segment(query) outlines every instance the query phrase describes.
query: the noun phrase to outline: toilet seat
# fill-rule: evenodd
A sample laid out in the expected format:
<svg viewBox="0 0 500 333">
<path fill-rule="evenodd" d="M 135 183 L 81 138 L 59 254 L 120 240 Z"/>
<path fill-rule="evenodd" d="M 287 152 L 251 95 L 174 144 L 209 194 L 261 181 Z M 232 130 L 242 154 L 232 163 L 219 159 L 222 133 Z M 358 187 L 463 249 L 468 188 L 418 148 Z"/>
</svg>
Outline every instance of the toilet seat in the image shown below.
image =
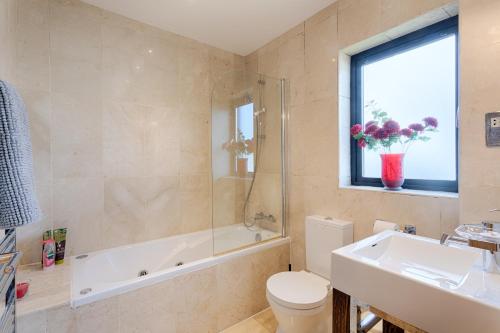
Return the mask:
<svg viewBox="0 0 500 333">
<path fill-rule="evenodd" d="M 270 277 L 267 282 L 267 294 L 270 299 L 279 304 L 287 308 L 299 310 L 307 310 L 319 307 L 325 304 L 330 286 L 329 281 L 315 274 L 303 271 L 298 272 L 284 272 L 278 273 Z"/>
</svg>

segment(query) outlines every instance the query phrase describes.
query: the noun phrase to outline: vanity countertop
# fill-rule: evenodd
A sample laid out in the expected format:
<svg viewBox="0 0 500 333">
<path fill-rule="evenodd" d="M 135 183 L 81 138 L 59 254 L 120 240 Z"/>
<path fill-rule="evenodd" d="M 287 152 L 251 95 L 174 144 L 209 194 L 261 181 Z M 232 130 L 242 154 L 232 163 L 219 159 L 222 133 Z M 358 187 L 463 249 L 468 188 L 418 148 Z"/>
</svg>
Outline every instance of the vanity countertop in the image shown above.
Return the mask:
<svg viewBox="0 0 500 333">
<path fill-rule="evenodd" d="M 331 259 L 332 275 L 331 279 L 333 288 L 368 304 L 427 332 L 441 332 L 468 333 L 476 331 L 487 332 L 497 332 L 500 325 L 500 274 L 483 271 L 481 250 L 470 247 L 441 245 L 438 240 L 391 231 L 385 231 L 334 251 Z"/>
<path fill-rule="evenodd" d="M 25 282 L 30 282 L 29 290 L 25 297 L 17 301 L 16 310 L 18 317 L 27 314 L 69 304 L 70 302 L 70 279 L 71 273 L 69 260 L 63 264 L 55 266 L 48 270 L 43 270 L 40 264 L 34 264 L 19 266 L 16 277 L 16 283 Z"/>
</svg>

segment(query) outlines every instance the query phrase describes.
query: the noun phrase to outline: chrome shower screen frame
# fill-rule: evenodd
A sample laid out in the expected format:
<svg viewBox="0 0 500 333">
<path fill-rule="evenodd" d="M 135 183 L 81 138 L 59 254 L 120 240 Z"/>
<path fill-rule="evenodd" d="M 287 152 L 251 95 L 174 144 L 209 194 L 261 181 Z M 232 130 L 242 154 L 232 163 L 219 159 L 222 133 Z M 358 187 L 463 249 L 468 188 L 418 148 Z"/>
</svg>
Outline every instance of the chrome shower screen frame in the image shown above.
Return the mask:
<svg viewBox="0 0 500 333">
<path fill-rule="evenodd" d="M 281 192 L 282 198 L 282 237 L 287 237 L 287 221 L 288 213 L 287 190 L 287 181 L 288 159 L 287 149 L 288 145 L 288 136 L 287 126 L 289 118 L 289 115 L 287 111 L 286 99 L 287 91 L 287 79 L 280 79 L 281 97 L 281 166 L 282 188 Z"/>
</svg>

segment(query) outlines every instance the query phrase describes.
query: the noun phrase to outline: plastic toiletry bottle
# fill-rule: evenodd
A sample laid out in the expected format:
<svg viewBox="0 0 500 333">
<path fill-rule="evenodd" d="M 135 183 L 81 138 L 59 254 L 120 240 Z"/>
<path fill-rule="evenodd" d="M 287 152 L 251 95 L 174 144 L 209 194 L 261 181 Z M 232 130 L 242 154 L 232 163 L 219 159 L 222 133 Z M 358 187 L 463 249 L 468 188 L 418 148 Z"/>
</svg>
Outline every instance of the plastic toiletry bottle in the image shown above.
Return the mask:
<svg viewBox="0 0 500 333">
<path fill-rule="evenodd" d="M 53 238 L 52 237 L 52 231 L 51 230 L 47 231 L 43 234 L 42 257 L 42 266 L 44 270 L 48 269 L 53 267 L 55 262 L 55 242 Z"/>
<path fill-rule="evenodd" d="M 55 265 L 59 265 L 64 263 L 65 249 L 66 240 L 67 228 L 60 228 L 53 231 L 55 243 Z"/>
</svg>

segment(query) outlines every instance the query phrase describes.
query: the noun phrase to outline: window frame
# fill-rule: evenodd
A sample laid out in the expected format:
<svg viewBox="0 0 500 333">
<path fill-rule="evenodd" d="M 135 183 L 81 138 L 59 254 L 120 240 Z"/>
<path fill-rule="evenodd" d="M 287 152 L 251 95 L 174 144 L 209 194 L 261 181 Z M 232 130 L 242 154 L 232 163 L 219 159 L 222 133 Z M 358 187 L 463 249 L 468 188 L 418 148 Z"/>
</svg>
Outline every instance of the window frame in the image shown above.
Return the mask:
<svg viewBox="0 0 500 333">
<path fill-rule="evenodd" d="M 234 110 L 234 138 L 237 142 L 238 138 L 238 109 L 241 107 L 252 104 L 252 109 L 254 108 L 254 104 L 253 100 L 250 101 L 242 101 L 238 103 L 235 103 L 233 108 Z M 257 137 L 256 136 L 256 126 L 255 119 L 256 118 L 252 117 L 253 125 L 253 138 Z M 252 171 L 247 171 L 248 175 L 253 175 L 255 172 L 255 153 L 252 153 L 252 154 L 254 158 L 254 163 Z M 237 170 L 237 156 L 234 156 L 234 171 L 236 174 Z"/>
<path fill-rule="evenodd" d="M 455 117 L 456 121 L 455 125 L 456 145 L 456 181 L 442 180 L 406 179 L 403 185 L 404 189 L 431 191 L 453 192 L 458 193 L 458 184 L 459 166 L 458 162 L 459 136 L 459 44 L 458 16 L 454 16 L 434 24 L 385 43 L 362 52 L 351 57 L 351 82 L 350 86 L 351 98 L 350 102 L 351 114 L 351 126 L 357 123 L 363 123 L 362 82 L 362 66 L 366 64 L 381 60 L 403 52 L 411 50 L 453 35 L 455 35 L 456 48 L 455 52 L 456 66 Z M 358 147 L 355 140 L 351 137 L 350 145 L 351 157 L 351 185 L 356 186 L 384 187 L 380 178 L 363 177 L 362 170 L 362 149 Z"/>
</svg>

